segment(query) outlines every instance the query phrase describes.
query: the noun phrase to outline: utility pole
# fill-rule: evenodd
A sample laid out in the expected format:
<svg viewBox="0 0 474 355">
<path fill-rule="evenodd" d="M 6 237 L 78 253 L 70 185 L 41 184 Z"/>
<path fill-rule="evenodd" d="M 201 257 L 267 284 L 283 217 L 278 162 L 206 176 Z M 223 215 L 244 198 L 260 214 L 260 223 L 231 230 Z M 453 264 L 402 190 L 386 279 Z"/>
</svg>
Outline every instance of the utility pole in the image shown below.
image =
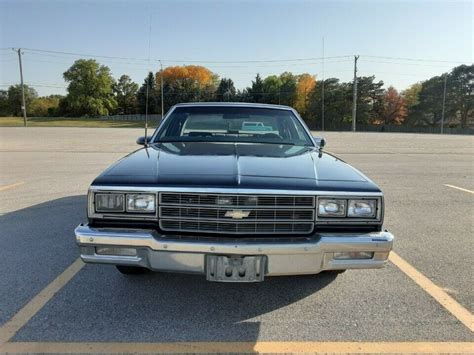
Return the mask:
<svg viewBox="0 0 474 355">
<path fill-rule="evenodd" d="M 161 60 L 160 61 L 160 69 L 161 73 L 160 78 L 161 96 L 161 120 L 163 120 L 164 114 L 164 99 L 163 82 L 163 68 Z"/>
<path fill-rule="evenodd" d="M 20 78 L 21 80 L 22 100 L 22 105 L 21 109 L 23 114 L 24 122 L 24 127 L 27 127 L 27 122 L 26 107 L 25 96 L 24 87 L 23 74 L 22 63 L 22 59 L 21 55 L 22 55 L 21 49 L 20 47 L 17 51 L 19 59 Z"/>
<path fill-rule="evenodd" d="M 354 70 L 353 91 L 353 99 L 352 120 L 352 131 L 355 132 L 356 130 L 356 122 L 357 102 L 357 62 L 360 56 L 356 55 L 354 57 Z"/>
<path fill-rule="evenodd" d="M 444 77 L 444 87 L 443 96 L 442 109 L 441 126 L 441 134 L 445 133 L 444 132 L 444 127 L 445 109 L 446 94 L 447 78 L 447 74 L 445 74 Z"/>
<path fill-rule="evenodd" d="M 325 82 L 324 69 L 324 37 L 323 35 L 322 42 L 322 94 L 321 99 L 322 104 L 321 108 L 322 126 L 322 130 L 323 132 L 325 128 L 324 123 L 325 118 L 324 115 L 324 99 L 325 89 L 324 84 L 325 86 L 324 80 Z"/>
</svg>

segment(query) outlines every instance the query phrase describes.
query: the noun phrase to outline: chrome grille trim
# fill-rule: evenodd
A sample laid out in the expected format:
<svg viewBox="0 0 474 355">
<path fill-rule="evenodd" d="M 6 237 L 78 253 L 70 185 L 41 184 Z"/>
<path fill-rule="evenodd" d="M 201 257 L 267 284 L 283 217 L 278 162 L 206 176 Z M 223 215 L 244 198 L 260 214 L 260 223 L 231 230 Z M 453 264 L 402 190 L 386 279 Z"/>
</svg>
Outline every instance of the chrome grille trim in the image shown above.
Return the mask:
<svg viewBox="0 0 474 355">
<path fill-rule="evenodd" d="M 254 194 L 250 195 L 238 194 L 221 194 L 160 192 L 159 197 L 159 221 L 160 227 L 163 231 L 194 232 L 229 234 L 306 234 L 313 232 L 315 217 L 315 196 L 267 195 Z M 237 211 L 249 211 L 249 214 L 241 219 L 236 219 L 226 216 L 226 212 Z"/>
<path fill-rule="evenodd" d="M 257 195 L 217 194 L 195 193 L 180 193 L 160 192 L 159 203 L 163 205 L 193 206 L 208 207 L 220 207 L 224 208 L 241 207 L 246 207 L 251 208 L 255 207 L 264 208 L 315 208 L 315 196 L 307 196 L 267 195 Z M 225 199 L 230 199 L 232 203 L 217 203 L 218 200 L 224 202 Z"/>
<path fill-rule="evenodd" d="M 235 222 L 205 221 L 199 220 L 160 220 L 160 228 L 165 231 L 198 232 L 228 234 L 302 234 L 311 233 L 314 227 L 314 223 L 265 223 L 259 222 L 257 223 Z"/>
<path fill-rule="evenodd" d="M 231 218 L 225 217 L 225 213 L 230 209 L 225 207 L 221 208 L 208 208 L 192 207 L 170 206 L 159 206 L 159 218 L 168 219 L 207 220 L 208 219 L 214 220 L 231 221 L 235 223 L 254 221 L 270 222 L 281 221 L 292 222 L 301 221 L 314 222 L 315 209 L 295 209 L 291 210 L 287 209 L 252 209 L 246 208 L 241 210 L 243 211 L 250 210 L 250 215 L 243 220 L 234 220 Z"/>
</svg>

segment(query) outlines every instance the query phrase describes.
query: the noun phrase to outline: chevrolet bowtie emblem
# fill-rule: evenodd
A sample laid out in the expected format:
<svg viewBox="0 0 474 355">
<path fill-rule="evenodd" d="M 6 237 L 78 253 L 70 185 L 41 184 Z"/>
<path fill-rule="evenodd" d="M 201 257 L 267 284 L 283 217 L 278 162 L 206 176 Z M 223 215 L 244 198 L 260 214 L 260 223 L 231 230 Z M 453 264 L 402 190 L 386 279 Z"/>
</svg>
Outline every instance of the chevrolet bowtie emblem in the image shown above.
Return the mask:
<svg viewBox="0 0 474 355">
<path fill-rule="evenodd" d="M 234 219 L 242 219 L 247 217 L 250 215 L 251 211 L 237 210 L 230 210 L 225 213 L 225 217 L 230 217 Z"/>
</svg>

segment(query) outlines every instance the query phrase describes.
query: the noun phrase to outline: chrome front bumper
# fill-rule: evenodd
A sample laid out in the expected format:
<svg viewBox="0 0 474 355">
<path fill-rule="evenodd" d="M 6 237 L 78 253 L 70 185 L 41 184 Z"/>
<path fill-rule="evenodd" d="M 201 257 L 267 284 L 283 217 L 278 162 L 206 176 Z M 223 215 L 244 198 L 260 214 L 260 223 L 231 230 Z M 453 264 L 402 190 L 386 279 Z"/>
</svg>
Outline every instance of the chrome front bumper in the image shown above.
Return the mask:
<svg viewBox="0 0 474 355">
<path fill-rule="evenodd" d="M 156 271 L 163 271 L 205 274 L 205 265 L 206 255 L 263 255 L 267 257 L 265 276 L 308 274 L 315 274 L 325 270 L 332 270 L 378 268 L 383 267 L 387 260 L 393 244 L 393 235 L 387 231 L 362 234 L 352 233 L 336 234 L 318 234 L 312 237 L 304 238 L 281 238 L 281 242 L 274 238 L 270 240 L 260 239 L 232 239 L 227 241 L 223 238 L 183 238 L 161 235 L 153 230 L 139 229 L 93 228 L 86 225 L 80 225 L 75 229 L 76 241 L 79 246 L 82 260 L 87 263 L 100 263 L 139 266 Z M 136 256 L 104 255 L 96 253 L 96 248 L 104 246 L 130 248 L 137 248 Z M 360 259 L 340 260 L 334 259 L 334 252 L 356 252 L 374 252 L 373 259 Z"/>
</svg>

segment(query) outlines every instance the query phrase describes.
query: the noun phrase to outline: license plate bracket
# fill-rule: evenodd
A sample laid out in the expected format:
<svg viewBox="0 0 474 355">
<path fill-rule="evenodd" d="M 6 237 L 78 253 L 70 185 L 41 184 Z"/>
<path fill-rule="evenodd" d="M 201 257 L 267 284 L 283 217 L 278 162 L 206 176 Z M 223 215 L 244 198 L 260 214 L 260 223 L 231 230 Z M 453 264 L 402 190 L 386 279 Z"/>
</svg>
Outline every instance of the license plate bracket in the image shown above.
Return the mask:
<svg viewBox="0 0 474 355">
<path fill-rule="evenodd" d="M 264 280 L 264 276 L 266 264 L 266 256 L 240 256 L 210 255 L 206 255 L 206 277 L 208 281 L 225 282 L 260 282 Z"/>
</svg>

